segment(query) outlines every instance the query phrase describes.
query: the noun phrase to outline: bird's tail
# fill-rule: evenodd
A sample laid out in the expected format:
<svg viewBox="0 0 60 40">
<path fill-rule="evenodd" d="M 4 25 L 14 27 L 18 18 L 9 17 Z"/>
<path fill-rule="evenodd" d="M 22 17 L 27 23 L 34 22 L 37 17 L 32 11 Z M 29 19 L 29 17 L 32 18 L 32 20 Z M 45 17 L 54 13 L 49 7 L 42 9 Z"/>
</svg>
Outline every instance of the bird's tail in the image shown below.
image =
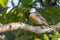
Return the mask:
<svg viewBox="0 0 60 40">
<path fill-rule="evenodd" d="M 42 23 L 45 24 L 47 26 L 49 26 L 49 24 L 45 22 Z"/>
</svg>

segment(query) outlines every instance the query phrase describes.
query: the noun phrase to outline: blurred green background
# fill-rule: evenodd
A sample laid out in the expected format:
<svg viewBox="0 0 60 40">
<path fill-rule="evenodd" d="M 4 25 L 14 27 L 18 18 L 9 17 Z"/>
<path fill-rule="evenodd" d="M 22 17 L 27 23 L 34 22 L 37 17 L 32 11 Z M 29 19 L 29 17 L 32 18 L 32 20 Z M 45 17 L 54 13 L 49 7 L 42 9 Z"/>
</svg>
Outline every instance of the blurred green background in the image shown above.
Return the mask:
<svg viewBox="0 0 60 40">
<path fill-rule="evenodd" d="M 13 22 L 22 22 L 28 24 L 33 25 L 35 24 L 31 22 L 28 17 L 30 8 L 33 6 L 31 5 L 35 5 L 36 6 L 36 10 L 46 19 L 49 25 L 54 25 L 58 23 L 59 21 L 60 23 L 60 0 L 15 0 L 15 2 L 14 4 L 14 0 L 10 0 L 11 6 L 12 4 L 12 8 L 13 9 L 9 10 L 10 7 L 7 6 L 9 2 L 9 0 L 0 0 L 0 23 L 5 24 L 7 24 Z M 13 31 L 2 33 L 0 33 L 6 36 L 5 40 L 58 40 L 56 39 L 60 37 L 60 36 L 59 32 L 53 33 L 54 32 L 47 34 L 48 33 L 40 35 L 39 35 L 31 33 L 26 31 L 19 30 L 15 30 Z M 16 1 L 18 1 L 18 2 L 16 6 Z M 59 35 L 59 36 L 58 37 L 58 35 Z M 34 37 L 33 38 L 33 36 L 34 36 Z M 51 37 L 50 38 L 50 36 L 51 36 Z M 57 36 L 57 37 L 56 38 L 56 36 Z M 46 38 L 45 39 L 45 37 L 46 37 Z"/>
</svg>

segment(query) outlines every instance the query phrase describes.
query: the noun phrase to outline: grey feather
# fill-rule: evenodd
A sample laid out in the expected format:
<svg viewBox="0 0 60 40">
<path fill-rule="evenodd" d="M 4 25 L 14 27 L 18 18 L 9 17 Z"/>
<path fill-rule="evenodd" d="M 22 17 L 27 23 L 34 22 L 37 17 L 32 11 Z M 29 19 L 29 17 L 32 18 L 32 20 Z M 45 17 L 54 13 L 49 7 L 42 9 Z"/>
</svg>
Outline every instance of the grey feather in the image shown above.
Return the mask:
<svg viewBox="0 0 60 40">
<path fill-rule="evenodd" d="M 33 13 L 37 16 L 35 17 L 37 17 L 42 20 L 46 22 L 47 22 L 41 15 L 41 14 L 37 12 L 35 8 L 31 8 L 30 10 L 30 14 Z"/>
<path fill-rule="evenodd" d="M 35 13 L 38 18 L 46 22 L 47 22 L 41 15 L 41 14 L 36 11 Z"/>
</svg>

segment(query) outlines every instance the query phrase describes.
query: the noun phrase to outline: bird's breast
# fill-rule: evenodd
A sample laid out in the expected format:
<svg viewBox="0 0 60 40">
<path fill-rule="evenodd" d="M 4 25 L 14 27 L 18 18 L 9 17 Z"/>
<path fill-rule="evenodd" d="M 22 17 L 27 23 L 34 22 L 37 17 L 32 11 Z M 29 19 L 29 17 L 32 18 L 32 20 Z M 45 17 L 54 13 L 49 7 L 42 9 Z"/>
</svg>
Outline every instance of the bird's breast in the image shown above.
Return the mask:
<svg viewBox="0 0 60 40">
<path fill-rule="evenodd" d="M 39 24 L 43 24 L 41 19 L 37 17 L 34 13 L 33 13 L 29 15 L 29 17 L 34 23 Z"/>
</svg>

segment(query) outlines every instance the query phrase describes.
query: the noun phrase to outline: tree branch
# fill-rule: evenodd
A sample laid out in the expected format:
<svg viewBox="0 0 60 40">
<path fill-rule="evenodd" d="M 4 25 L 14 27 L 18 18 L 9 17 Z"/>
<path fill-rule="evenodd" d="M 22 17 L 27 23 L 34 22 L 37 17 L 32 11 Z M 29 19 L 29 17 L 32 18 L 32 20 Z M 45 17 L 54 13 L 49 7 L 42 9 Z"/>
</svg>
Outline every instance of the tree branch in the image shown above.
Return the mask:
<svg viewBox="0 0 60 40">
<path fill-rule="evenodd" d="M 39 26 L 40 27 L 36 26 L 35 27 L 30 25 L 18 22 L 13 22 L 15 23 L 11 23 L 3 25 L 0 27 L 0 33 L 10 31 L 19 29 L 22 30 L 32 32 L 37 34 L 48 33 L 54 31 L 56 30 L 54 29 L 58 30 L 56 26 L 55 27 L 49 26 L 52 28 L 45 28 L 43 29 Z M 58 28 L 60 28 L 59 26 Z"/>
<path fill-rule="evenodd" d="M 51 25 L 50 27 L 55 29 L 56 30 L 60 32 L 60 23 L 59 23 L 55 25 Z"/>
</svg>

